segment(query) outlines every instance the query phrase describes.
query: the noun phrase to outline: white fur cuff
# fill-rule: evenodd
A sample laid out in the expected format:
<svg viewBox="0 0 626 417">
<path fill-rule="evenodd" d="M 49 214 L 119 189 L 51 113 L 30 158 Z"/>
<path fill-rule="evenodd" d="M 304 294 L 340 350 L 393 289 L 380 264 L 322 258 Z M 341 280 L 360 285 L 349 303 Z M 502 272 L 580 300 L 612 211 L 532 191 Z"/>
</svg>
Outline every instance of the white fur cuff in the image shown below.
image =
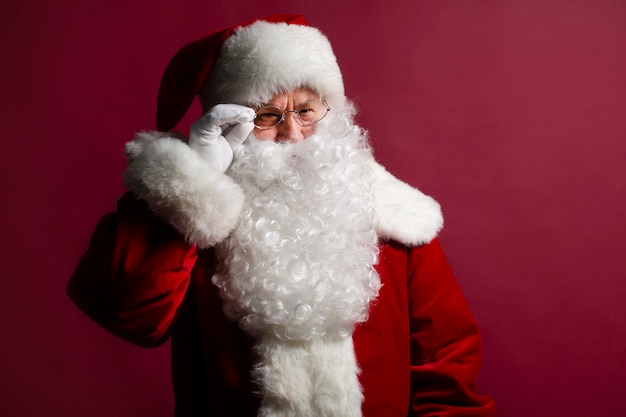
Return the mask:
<svg viewBox="0 0 626 417">
<path fill-rule="evenodd" d="M 188 242 L 201 248 L 210 247 L 225 238 L 237 224 L 244 199 L 243 191 L 230 177 L 211 167 L 181 140 L 163 133 L 155 132 L 143 132 L 138 134 L 134 140 L 126 144 L 126 152 L 130 162 L 124 173 L 124 184 L 140 198 L 146 201 L 151 210 L 167 221 L 184 236 Z"/>
</svg>

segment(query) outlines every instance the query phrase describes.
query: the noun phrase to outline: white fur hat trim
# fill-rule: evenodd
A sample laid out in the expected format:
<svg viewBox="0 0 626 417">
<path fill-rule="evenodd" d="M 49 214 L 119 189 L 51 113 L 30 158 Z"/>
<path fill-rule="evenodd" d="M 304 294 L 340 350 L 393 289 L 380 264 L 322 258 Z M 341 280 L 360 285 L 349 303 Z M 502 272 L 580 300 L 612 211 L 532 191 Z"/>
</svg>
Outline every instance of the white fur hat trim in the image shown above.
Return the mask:
<svg viewBox="0 0 626 417">
<path fill-rule="evenodd" d="M 345 99 L 342 75 L 329 41 L 318 29 L 309 26 L 261 21 L 257 21 L 251 25 L 239 28 L 235 33 L 226 39 L 205 86 L 200 93 L 203 109 L 207 110 L 217 103 L 233 103 L 245 105 L 253 105 L 267 103 L 274 95 L 301 87 L 309 87 L 325 98 L 331 107 L 342 103 Z"/>
</svg>

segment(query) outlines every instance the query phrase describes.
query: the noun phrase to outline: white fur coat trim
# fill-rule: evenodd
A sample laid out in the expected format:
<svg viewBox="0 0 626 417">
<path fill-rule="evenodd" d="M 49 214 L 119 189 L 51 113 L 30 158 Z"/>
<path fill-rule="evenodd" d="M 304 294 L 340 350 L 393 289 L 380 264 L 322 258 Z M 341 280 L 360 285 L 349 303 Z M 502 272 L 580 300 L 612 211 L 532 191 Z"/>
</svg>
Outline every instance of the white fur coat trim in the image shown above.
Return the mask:
<svg viewBox="0 0 626 417">
<path fill-rule="evenodd" d="M 318 337 L 308 341 L 285 341 L 270 337 L 260 340 L 255 349 L 259 356 L 260 361 L 253 371 L 253 376 L 261 389 L 262 399 L 258 417 L 318 417 L 322 416 L 345 417 L 360 417 L 363 395 L 358 378 L 359 369 L 356 362 L 352 337 L 348 336 L 335 338 Z"/>
<path fill-rule="evenodd" d="M 126 153 L 130 162 L 124 173 L 125 185 L 140 198 L 146 201 L 150 209 L 167 221 L 181 233 L 189 243 L 204 248 L 212 246 L 226 237 L 237 224 L 244 200 L 243 190 L 229 176 L 209 166 L 179 138 L 169 134 L 158 132 L 142 132 L 137 135 L 134 140 L 126 144 Z M 377 233 L 383 239 L 395 240 L 410 246 L 427 243 L 435 237 L 444 224 L 439 204 L 432 198 L 396 178 L 372 159 L 372 168 L 375 178 L 373 189 L 377 214 Z"/>
</svg>

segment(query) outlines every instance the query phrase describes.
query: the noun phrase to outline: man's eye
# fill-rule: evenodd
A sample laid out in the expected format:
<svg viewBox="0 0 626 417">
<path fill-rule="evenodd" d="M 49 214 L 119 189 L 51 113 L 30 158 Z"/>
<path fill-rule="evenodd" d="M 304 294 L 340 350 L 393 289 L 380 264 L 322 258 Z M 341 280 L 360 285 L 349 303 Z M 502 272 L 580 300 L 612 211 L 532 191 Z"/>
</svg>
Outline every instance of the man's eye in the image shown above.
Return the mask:
<svg viewBox="0 0 626 417">
<path fill-rule="evenodd" d="M 257 113 L 257 119 L 264 120 L 273 120 L 278 119 L 283 115 L 273 112 L 269 111 L 265 112 L 261 112 Z"/>
<path fill-rule="evenodd" d="M 282 110 L 278 109 L 270 107 L 271 108 L 263 108 L 258 111 L 255 118 L 254 123 L 257 127 L 267 128 L 272 127 L 278 124 L 282 117 Z"/>
<path fill-rule="evenodd" d="M 313 108 L 303 108 L 305 109 L 300 109 L 298 112 L 299 117 L 304 121 L 311 121 L 315 120 L 317 116 L 316 115 L 317 111 Z"/>
<path fill-rule="evenodd" d="M 266 113 L 261 113 L 257 116 L 262 117 L 279 117 L 279 115 L 275 113 L 268 112 Z"/>
</svg>

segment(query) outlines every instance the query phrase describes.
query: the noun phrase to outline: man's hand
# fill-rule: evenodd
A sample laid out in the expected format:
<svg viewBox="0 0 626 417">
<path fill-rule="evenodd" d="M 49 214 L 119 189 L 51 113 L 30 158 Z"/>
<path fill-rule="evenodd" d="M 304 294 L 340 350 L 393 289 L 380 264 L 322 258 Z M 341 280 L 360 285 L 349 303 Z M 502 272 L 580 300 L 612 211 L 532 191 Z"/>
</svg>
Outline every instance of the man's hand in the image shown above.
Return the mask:
<svg viewBox="0 0 626 417">
<path fill-rule="evenodd" d="M 233 160 L 233 148 L 243 142 L 254 128 L 253 121 L 255 117 L 255 113 L 253 109 L 244 106 L 232 104 L 218 104 L 212 108 L 191 126 L 190 131 L 189 146 L 199 154 L 208 164 L 224 173 Z"/>
</svg>

